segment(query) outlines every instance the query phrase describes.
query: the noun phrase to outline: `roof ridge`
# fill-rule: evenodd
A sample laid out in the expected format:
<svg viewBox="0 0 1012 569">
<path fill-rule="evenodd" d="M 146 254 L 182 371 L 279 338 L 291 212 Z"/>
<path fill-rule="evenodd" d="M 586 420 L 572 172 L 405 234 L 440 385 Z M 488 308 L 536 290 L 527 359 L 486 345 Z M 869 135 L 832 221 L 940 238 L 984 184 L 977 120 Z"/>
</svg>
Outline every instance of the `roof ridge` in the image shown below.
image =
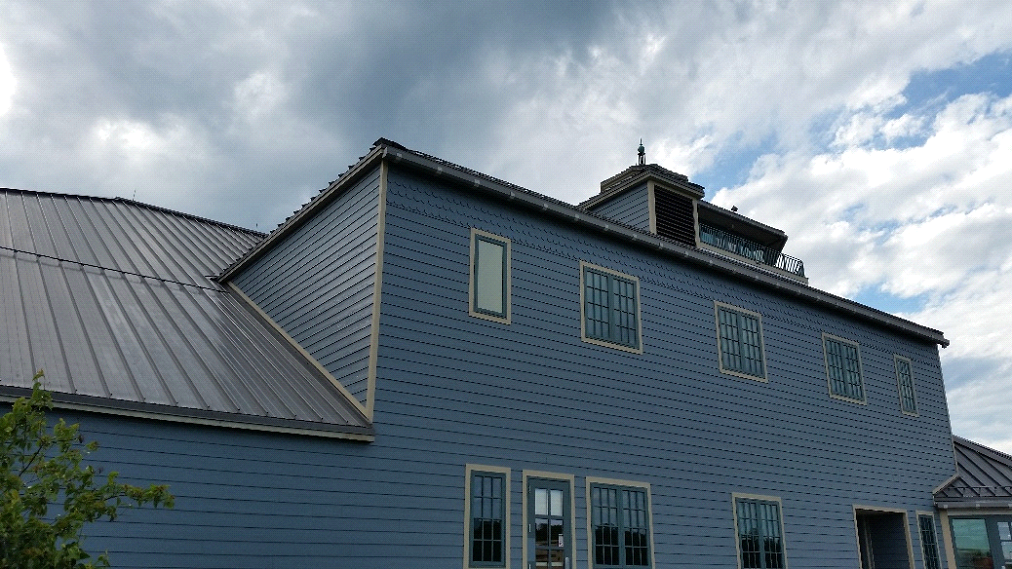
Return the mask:
<svg viewBox="0 0 1012 569">
<path fill-rule="evenodd" d="M 1003 452 L 984 445 L 980 443 L 961 437 L 957 435 L 953 435 L 954 442 L 967 448 L 970 450 L 983 455 L 991 459 L 1001 463 L 1012 469 L 1012 455 Z"/>
<path fill-rule="evenodd" d="M 155 211 L 236 230 L 254 235 L 265 236 L 264 232 L 209 218 L 131 199 L 117 196 L 113 197 L 34 190 L 27 190 L 15 188 L 0 187 L 0 192 L 12 192 L 45 196 L 54 196 L 64 198 L 74 198 L 88 200 L 118 203 L 123 203 Z"/>
</svg>

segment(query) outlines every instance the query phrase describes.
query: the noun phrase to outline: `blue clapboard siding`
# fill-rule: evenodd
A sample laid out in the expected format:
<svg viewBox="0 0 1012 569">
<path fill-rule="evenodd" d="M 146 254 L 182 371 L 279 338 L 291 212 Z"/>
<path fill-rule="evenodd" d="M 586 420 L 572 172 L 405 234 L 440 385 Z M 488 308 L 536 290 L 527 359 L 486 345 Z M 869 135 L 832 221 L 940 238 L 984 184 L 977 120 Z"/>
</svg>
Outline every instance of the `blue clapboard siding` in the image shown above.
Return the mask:
<svg viewBox="0 0 1012 569">
<path fill-rule="evenodd" d="M 129 510 L 116 523 L 95 525 L 87 544 L 94 551 L 108 550 L 116 565 L 128 567 L 252 567 L 459 568 L 463 560 L 465 464 L 511 467 L 512 569 L 521 569 L 523 469 L 574 475 L 576 568 L 588 567 L 586 476 L 650 482 L 656 567 L 736 567 L 732 492 L 776 496 L 782 499 L 789 567 L 850 569 L 858 565 L 853 505 L 901 508 L 909 513 L 917 567 L 921 558 L 915 511 L 932 509 L 931 489 L 954 472 L 951 438 L 937 348 L 718 274 L 713 274 L 521 209 L 509 209 L 470 190 L 454 190 L 393 166 L 388 181 L 375 414 L 376 441 L 363 443 L 79 414 L 85 436 L 103 443 L 94 458 L 103 468 L 121 471 L 126 482 L 167 482 L 178 499 L 174 511 Z M 317 222 L 310 222 L 254 275 L 243 275 L 243 288 L 288 328 L 308 327 L 340 343 L 349 329 L 343 318 L 301 318 L 291 297 L 325 299 L 355 313 L 357 296 L 287 291 L 284 281 L 311 292 L 324 289 L 310 256 L 345 247 L 370 231 L 343 234 L 344 227 L 374 227 L 371 178 L 349 191 L 318 217 L 320 225 L 313 246 L 297 243 Z M 582 260 L 633 275 L 640 283 L 644 354 L 636 355 L 580 341 L 579 264 Z M 512 240 L 512 322 L 508 325 L 468 316 L 469 233 L 472 226 Z M 738 379 L 718 372 L 713 300 L 761 313 L 769 383 Z M 829 398 L 820 334 L 825 331 L 860 343 L 868 405 L 857 405 Z M 920 415 L 912 417 L 900 413 L 892 355 L 912 360 Z M 355 271 L 328 271 L 331 280 Z M 366 253 L 363 273 L 376 262 Z"/>
<path fill-rule="evenodd" d="M 646 231 L 650 231 L 650 219 L 648 189 L 647 184 L 645 183 L 640 186 L 627 191 L 616 197 L 591 207 L 589 211 L 601 216 L 616 220 L 627 225 Z"/>
<path fill-rule="evenodd" d="M 517 479 L 524 468 L 575 474 L 580 565 L 586 564 L 583 476 L 597 476 L 651 482 L 657 566 L 734 567 L 735 561 L 731 492 L 778 496 L 783 500 L 790 565 L 802 567 L 853 567 L 856 562 L 853 504 L 877 505 L 908 510 L 931 509 L 931 489 L 953 473 L 949 425 L 936 347 L 713 274 L 519 210 L 511 209 L 470 192 L 450 190 L 395 168 L 389 176 L 376 416 L 377 429 L 406 428 L 432 448 L 462 446 L 474 455 L 466 460 L 513 467 Z M 634 355 L 580 341 L 579 262 L 583 260 L 640 278 L 644 355 Z M 470 226 L 512 239 L 512 322 L 509 326 L 467 317 L 468 234 Z M 713 300 L 762 313 L 769 382 L 764 384 L 718 373 Z M 823 331 L 860 342 L 868 405 L 857 405 L 829 398 L 822 347 Z M 900 413 L 892 355 L 897 353 L 914 361 L 920 416 L 911 418 Z"/>
<path fill-rule="evenodd" d="M 339 196 L 291 235 L 235 278 L 234 283 L 347 388 L 362 404 L 366 404 L 368 377 L 368 360 L 376 266 L 379 204 L 379 173 L 377 169 Z"/>
</svg>

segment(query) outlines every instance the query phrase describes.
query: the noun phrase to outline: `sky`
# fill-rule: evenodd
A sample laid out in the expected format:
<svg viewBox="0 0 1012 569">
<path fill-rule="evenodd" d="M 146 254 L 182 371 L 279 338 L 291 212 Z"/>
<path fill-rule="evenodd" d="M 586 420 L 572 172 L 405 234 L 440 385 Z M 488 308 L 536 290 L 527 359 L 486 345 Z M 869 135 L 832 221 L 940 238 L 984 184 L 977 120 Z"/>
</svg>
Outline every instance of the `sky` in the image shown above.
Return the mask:
<svg viewBox="0 0 1012 569">
<path fill-rule="evenodd" d="M 0 187 L 98 196 L 119 196 L 268 232 L 352 165 L 380 136 L 574 204 L 597 193 L 600 181 L 634 163 L 641 138 L 649 161 L 682 173 L 706 188 L 706 199 L 782 229 L 790 236 L 785 252 L 804 261 L 811 285 L 940 330 L 952 341 L 941 354 L 954 433 L 1012 454 L 1012 245 L 1012 3 L 1006 1 L 778 2 L 409 2 L 0 1 Z"/>
</svg>

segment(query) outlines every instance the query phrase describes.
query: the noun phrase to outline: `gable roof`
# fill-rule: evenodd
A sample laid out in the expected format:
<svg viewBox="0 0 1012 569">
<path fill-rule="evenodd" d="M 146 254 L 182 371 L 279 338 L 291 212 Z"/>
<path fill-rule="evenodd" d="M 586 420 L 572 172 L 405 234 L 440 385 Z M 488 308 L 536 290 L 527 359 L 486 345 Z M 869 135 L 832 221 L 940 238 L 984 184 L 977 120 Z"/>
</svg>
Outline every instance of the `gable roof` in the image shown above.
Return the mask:
<svg viewBox="0 0 1012 569">
<path fill-rule="evenodd" d="M 951 507 L 985 507 L 992 506 L 1012 508 L 1012 456 L 961 437 L 953 436 L 953 443 L 958 474 L 934 493 L 935 504 Z"/>
<path fill-rule="evenodd" d="M 35 370 L 45 369 L 44 386 L 54 393 L 54 402 L 63 407 L 201 423 L 368 439 L 373 429 L 324 374 L 235 291 L 214 281 L 213 276 L 263 238 L 261 233 L 123 199 L 111 199 L 0 189 L 0 333 L 6 346 L 0 352 L 0 396 L 9 399 L 26 394 Z"/>
</svg>

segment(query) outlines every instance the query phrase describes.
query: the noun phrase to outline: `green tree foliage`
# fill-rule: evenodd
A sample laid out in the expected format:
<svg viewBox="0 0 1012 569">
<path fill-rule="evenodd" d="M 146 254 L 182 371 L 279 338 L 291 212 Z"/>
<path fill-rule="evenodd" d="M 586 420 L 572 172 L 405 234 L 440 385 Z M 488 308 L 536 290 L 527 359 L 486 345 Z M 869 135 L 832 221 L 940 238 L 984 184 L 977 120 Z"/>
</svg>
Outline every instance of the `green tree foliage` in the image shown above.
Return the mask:
<svg viewBox="0 0 1012 569">
<path fill-rule="evenodd" d="M 166 486 L 153 485 L 145 488 L 119 483 L 115 471 L 102 478 L 90 465 L 82 464 L 83 459 L 98 448 L 97 442 L 84 442 L 76 424 L 67 425 L 62 418 L 50 425 L 45 414 L 52 406 L 52 395 L 41 387 L 42 370 L 34 376 L 31 397 L 16 399 L 10 412 L 0 418 L 0 569 L 57 569 L 109 567 L 108 557 L 104 554 L 92 559 L 81 547 L 84 525 L 101 519 L 114 520 L 120 507 L 147 505 L 172 507 L 173 499 Z"/>
</svg>

